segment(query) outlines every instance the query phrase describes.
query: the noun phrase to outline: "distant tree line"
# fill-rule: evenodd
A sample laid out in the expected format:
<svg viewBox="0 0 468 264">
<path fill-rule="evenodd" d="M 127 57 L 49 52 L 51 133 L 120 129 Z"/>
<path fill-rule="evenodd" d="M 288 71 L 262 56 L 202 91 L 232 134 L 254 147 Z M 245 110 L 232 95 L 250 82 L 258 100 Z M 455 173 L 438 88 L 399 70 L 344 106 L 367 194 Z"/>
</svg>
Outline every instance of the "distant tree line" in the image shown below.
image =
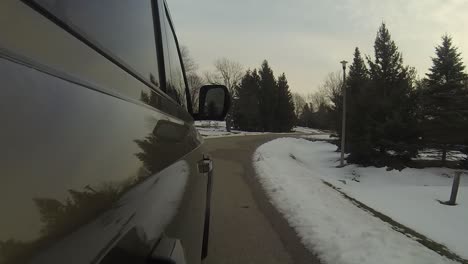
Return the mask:
<svg viewBox="0 0 468 264">
<path fill-rule="evenodd" d="M 446 149 L 458 149 L 467 152 L 468 140 L 468 80 L 460 53 L 453 44 L 450 36 L 444 34 L 441 45 L 437 46 L 435 55 L 432 59 L 433 64 L 425 78 L 418 79 L 414 68 L 404 65 L 402 56 L 384 23 L 378 30 L 374 45 L 374 58 L 367 56 L 364 60 L 359 49 L 355 48 L 353 61 L 349 68 L 349 73 L 345 84 L 339 83 L 339 75 L 331 74 L 321 89 L 314 95 L 321 98 L 325 103 L 310 101 L 302 106 L 302 110 L 298 116 L 298 123 L 305 126 L 333 129 L 340 138 L 342 111 L 342 90 L 344 86 L 347 90 L 347 139 L 346 151 L 350 153 L 348 161 L 367 164 L 374 163 L 383 156 L 392 156 L 404 160 L 414 157 L 420 149 L 427 147 L 436 147 L 442 149 L 442 164 L 446 162 Z"/>
<path fill-rule="evenodd" d="M 194 105 L 198 104 L 198 91 L 201 86 L 207 84 L 222 84 L 226 86 L 231 94 L 232 102 L 232 106 L 226 118 L 226 128 L 229 132 L 232 128 L 245 131 L 250 131 L 287 132 L 291 131 L 297 120 L 292 96 L 286 76 L 284 73 L 276 78 L 271 68 L 266 60 L 262 63 L 261 68 L 245 71 L 240 63 L 225 58 L 221 58 L 215 61 L 214 66 L 215 70 L 211 72 L 205 71 L 202 76 L 197 73 L 198 67 L 190 55 L 186 47 L 181 47 L 181 53 L 187 75 L 188 83 Z"/>
<path fill-rule="evenodd" d="M 343 79 L 340 73 L 329 73 L 324 82 L 317 91 L 305 97 L 297 93 L 293 93 L 293 99 L 296 109 L 297 125 L 301 126 L 321 129 L 326 130 L 336 130 L 341 127 L 339 114 L 342 110 L 341 105 L 342 96 L 341 95 L 341 91 L 343 83 Z"/>
<path fill-rule="evenodd" d="M 285 73 L 281 74 L 278 78 L 275 78 L 273 71 L 266 60 L 262 64 L 259 70 L 248 70 L 243 77 L 239 85 L 235 90 L 233 104 L 233 126 L 238 129 L 248 131 L 258 131 L 287 132 L 291 131 L 295 123 L 295 118 L 294 105 L 288 82 Z"/>
</svg>

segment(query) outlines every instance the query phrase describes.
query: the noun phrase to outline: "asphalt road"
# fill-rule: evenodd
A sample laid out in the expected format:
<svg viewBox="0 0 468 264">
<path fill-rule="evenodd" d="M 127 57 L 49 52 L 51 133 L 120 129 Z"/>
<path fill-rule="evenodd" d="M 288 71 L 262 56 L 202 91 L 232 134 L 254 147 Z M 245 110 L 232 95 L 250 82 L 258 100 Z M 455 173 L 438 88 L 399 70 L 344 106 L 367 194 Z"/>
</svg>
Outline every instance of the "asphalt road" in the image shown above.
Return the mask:
<svg viewBox="0 0 468 264">
<path fill-rule="evenodd" d="M 254 170 L 252 166 L 252 156 L 257 147 L 273 139 L 288 136 L 286 135 L 263 135 L 259 136 L 244 136 L 209 139 L 205 141 L 205 146 L 214 163 L 214 174 L 209 251 L 209 256 L 204 263 L 217 264 L 233 263 L 237 264 L 258 263 L 306 263 L 310 264 L 319 263 L 316 257 L 302 245 L 294 230 L 288 225 L 286 221 L 271 204 L 256 179 Z"/>
</svg>

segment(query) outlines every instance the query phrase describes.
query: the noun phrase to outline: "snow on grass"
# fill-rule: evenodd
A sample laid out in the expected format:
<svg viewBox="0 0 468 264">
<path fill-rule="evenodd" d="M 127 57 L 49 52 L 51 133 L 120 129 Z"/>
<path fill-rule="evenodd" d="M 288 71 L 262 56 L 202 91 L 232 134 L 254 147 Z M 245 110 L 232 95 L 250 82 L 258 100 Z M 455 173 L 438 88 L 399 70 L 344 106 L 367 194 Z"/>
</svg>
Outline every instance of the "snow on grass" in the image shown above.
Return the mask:
<svg viewBox="0 0 468 264">
<path fill-rule="evenodd" d="M 459 193 L 458 206 L 452 207 L 441 205 L 436 199 L 447 200 L 450 193 L 451 179 L 444 175 L 453 175 L 453 170 L 439 168 L 421 169 L 405 169 L 401 172 L 371 167 L 365 168 L 349 165 L 344 168 L 337 168 L 339 156 L 334 145 L 323 142 L 312 142 L 302 139 L 283 138 L 272 141 L 261 146 L 254 155 L 254 164 L 261 183 L 273 203 L 298 233 L 305 245 L 318 254 L 325 263 L 350 264 L 381 263 L 428 263 L 456 263 L 431 250 L 412 239 L 396 231 L 387 223 L 359 208 L 335 190 L 323 184 L 322 180 L 329 182 L 351 197 L 436 241 L 445 245 L 459 255 L 466 258 L 468 253 L 468 238 L 466 234 L 468 218 L 468 183 L 463 178 Z"/>
<path fill-rule="evenodd" d="M 309 133 L 318 134 L 323 133 L 323 132 L 319 130 L 306 127 L 302 127 L 299 126 L 295 127 L 293 129 L 294 132 L 303 133 Z"/>
<path fill-rule="evenodd" d="M 211 138 L 231 136 L 257 135 L 267 134 L 270 132 L 251 132 L 235 130 L 231 130 L 229 133 L 226 129 L 226 121 L 195 121 L 195 127 L 204 138 Z M 321 131 L 314 129 L 299 127 L 295 127 L 292 132 L 301 133 L 306 133 L 317 134 L 319 133 L 324 134 Z M 328 137 L 328 135 L 320 135 L 322 140 L 324 137 Z"/>
<path fill-rule="evenodd" d="M 226 129 L 226 122 L 224 121 L 195 121 L 195 126 L 199 133 L 205 138 L 211 138 L 231 136 L 257 135 L 265 134 L 266 133 L 258 132 L 248 132 L 244 131 L 232 130 L 229 133 Z"/>
<path fill-rule="evenodd" d="M 319 134 L 315 135 L 308 135 L 301 137 L 304 138 L 316 140 L 335 140 L 338 138 L 333 137 L 329 134 Z"/>
<path fill-rule="evenodd" d="M 429 148 L 419 151 L 417 157 L 413 159 L 415 160 L 441 160 L 442 158 L 442 151 L 437 149 L 434 149 Z M 458 161 L 468 158 L 466 157 L 468 156 L 460 151 L 451 150 L 453 151 L 447 151 L 447 160 L 450 161 Z"/>
</svg>

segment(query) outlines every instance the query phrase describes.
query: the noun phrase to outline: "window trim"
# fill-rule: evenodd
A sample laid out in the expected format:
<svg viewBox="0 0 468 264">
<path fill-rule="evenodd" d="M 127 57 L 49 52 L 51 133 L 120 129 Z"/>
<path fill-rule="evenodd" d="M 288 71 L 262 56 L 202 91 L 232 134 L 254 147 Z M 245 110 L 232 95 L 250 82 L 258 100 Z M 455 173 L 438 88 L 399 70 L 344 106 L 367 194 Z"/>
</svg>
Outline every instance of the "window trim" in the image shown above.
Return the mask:
<svg viewBox="0 0 468 264">
<path fill-rule="evenodd" d="M 157 63 L 159 75 L 159 81 L 160 87 L 158 87 L 149 80 L 141 75 L 117 56 L 100 45 L 87 38 L 85 34 L 76 29 L 69 26 L 56 16 L 40 5 L 33 0 L 19 0 L 43 16 L 50 21 L 55 24 L 80 41 L 130 75 L 154 91 L 154 92 L 167 99 L 174 104 L 182 108 L 175 100 L 166 93 L 166 77 L 165 73 L 163 39 L 165 40 L 165 35 L 162 34 L 161 13 L 160 14 L 161 8 L 160 3 L 164 0 L 149 0 L 151 4 L 153 24 L 156 41 L 155 41 L 157 57 Z M 190 97 L 188 97 L 187 109 L 189 114 L 193 116 L 193 112 Z M 184 67 L 183 72 L 184 80 L 186 84 L 186 95 L 187 97 L 188 88 Z M 176 36 L 176 42 L 180 58 L 180 51 L 178 45 L 177 38 Z M 173 23 L 169 20 L 171 24 Z"/>
<path fill-rule="evenodd" d="M 159 11 L 158 0 L 150 0 L 151 4 L 153 21 L 153 26 L 154 30 L 155 40 L 157 56 L 157 60 L 160 85 L 160 90 L 166 93 L 166 81 L 164 57 L 163 42 L 162 26 Z"/>
<path fill-rule="evenodd" d="M 180 65 L 181 65 L 182 73 L 184 81 L 185 89 L 185 95 L 187 103 L 187 109 L 190 114 L 193 114 L 193 108 L 191 99 L 191 95 L 189 90 L 188 83 L 186 75 L 185 67 L 181 56 L 178 38 L 176 34 L 170 14 L 167 4 L 165 0 L 153 0 L 155 1 L 159 1 L 160 5 L 159 6 L 160 9 L 159 12 L 163 12 L 163 14 L 159 13 L 160 14 L 159 18 L 160 18 L 159 22 L 161 27 L 165 24 L 161 19 L 167 19 L 170 26 L 169 31 L 170 29 L 174 38 L 175 42 Z M 162 27 L 161 30 L 162 39 L 166 42 L 167 47 L 169 43 L 166 34 L 162 35 Z M 164 85 L 167 86 L 166 72 L 164 71 L 165 80 Z M 164 60 L 169 59 L 164 57 Z"/>
<path fill-rule="evenodd" d="M 147 86 L 156 91 L 161 90 L 161 88 L 152 83 L 150 80 L 144 77 L 134 69 L 117 56 L 98 43 L 95 42 L 88 38 L 87 39 L 87 35 L 77 28 L 72 27 L 64 22 L 59 18 L 37 3 L 33 0 L 20 0 L 24 3 L 33 9 L 37 12 L 45 17 L 85 44 L 105 58 L 116 65 L 136 79 L 143 83 Z M 160 64 L 159 66 L 160 60 L 158 57 L 157 65 L 159 70 Z M 152 18 L 153 20 L 153 25 L 156 23 L 154 19 L 154 10 Z M 158 49 L 158 44 L 156 43 L 156 51 L 157 55 L 159 55 L 157 51 Z M 160 87 L 161 85 L 161 76 L 159 76 Z M 150 0 L 152 6 L 153 0 Z"/>
</svg>

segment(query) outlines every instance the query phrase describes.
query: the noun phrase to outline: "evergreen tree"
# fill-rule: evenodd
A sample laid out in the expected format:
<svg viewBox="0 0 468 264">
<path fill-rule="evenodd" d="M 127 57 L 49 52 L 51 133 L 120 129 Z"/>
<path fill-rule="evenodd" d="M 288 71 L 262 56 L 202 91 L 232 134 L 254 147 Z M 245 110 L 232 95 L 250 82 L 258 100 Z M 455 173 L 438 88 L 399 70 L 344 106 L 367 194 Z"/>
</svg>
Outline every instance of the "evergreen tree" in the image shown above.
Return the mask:
<svg viewBox="0 0 468 264">
<path fill-rule="evenodd" d="M 357 95 L 361 94 L 361 92 L 364 88 L 364 84 L 369 80 L 369 74 L 367 68 L 358 47 L 356 47 L 354 54 L 353 62 L 350 66 L 347 81 L 346 79 L 350 97 L 353 97 Z"/>
<path fill-rule="evenodd" d="M 246 131 L 261 131 L 264 129 L 261 125 L 261 118 L 259 109 L 260 87 L 260 78 L 256 70 L 252 71 L 248 70 L 242 79 L 240 84 L 236 91 L 237 97 L 236 102 L 234 106 L 233 116 L 234 126 L 239 129 Z"/>
<path fill-rule="evenodd" d="M 287 80 L 284 72 L 278 79 L 278 94 L 277 98 L 278 98 L 276 110 L 276 114 L 275 131 L 280 132 L 289 132 L 293 128 L 295 120 L 294 104 Z"/>
<path fill-rule="evenodd" d="M 384 23 L 383 23 L 378 31 L 374 46 L 375 54 L 375 58 L 373 62 L 369 57 L 368 61 L 370 68 L 370 88 L 367 90 L 369 94 L 368 106 L 370 115 L 369 118 L 370 125 L 369 138 L 373 146 L 379 149 L 383 155 L 388 150 L 392 150 L 401 155 L 410 156 L 415 154 L 415 145 L 418 135 L 416 131 L 416 126 L 414 110 L 414 105 L 415 101 L 412 91 L 412 82 L 408 67 L 404 67 L 402 56 L 397 47 Z"/>
<path fill-rule="evenodd" d="M 266 60 L 262 63 L 260 71 L 255 70 L 246 72 L 236 90 L 236 94 L 233 106 L 233 121 L 236 128 L 247 131 L 263 131 L 286 132 L 291 131 L 295 121 L 294 103 L 285 74 L 283 73 L 276 82 L 272 69 L 269 66 Z"/>
<path fill-rule="evenodd" d="M 427 88 L 422 91 L 423 100 L 422 98 L 423 105 L 422 109 L 424 117 L 423 125 L 424 131 L 424 138 L 426 142 L 444 144 L 468 144 L 468 92 L 465 86 L 467 78 L 461 56 L 456 47 L 453 46 L 452 40 L 448 35 L 443 36 L 441 45 L 436 47 L 436 57 L 432 58 L 433 64 L 428 73 L 426 82 Z M 445 162 L 446 158 L 446 147 L 443 147 L 442 161 Z"/>
<path fill-rule="evenodd" d="M 347 148 L 351 153 L 351 158 L 358 162 L 360 161 L 369 159 L 372 151 L 372 146 L 370 140 L 369 127 L 371 123 L 368 117 L 368 93 L 369 73 L 358 47 L 355 47 L 354 56 L 352 64 L 350 66 L 348 77 L 346 81 L 346 85 L 348 100 L 347 108 L 348 112 L 347 123 Z"/>
<path fill-rule="evenodd" d="M 467 79 L 467 75 L 464 71 L 465 67 L 463 64 L 461 54 L 458 50 L 458 48 L 453 46 L 451 37 L 446 35 L 442 37 L 442 44 L 436 48 L 436 57 L 432 58 L 433 66 L 429 69 L 430 73 L 427 74 L 429 87 L 433 89 L 439 89 L 458 90 L 463 89 L 465 80 Z"/>
<path fill-rule="evenodd" d="M 275 108 L 277 104 L 278 90 L 277 84 L 271 68 L 266 60 L 264 60 L 259 71 L 260 81 L 260 96 L 259 100 L 260 114 L 261 115 L 263 131 L 274 131 L 275 115 Z"/>
<path fill-rule="evenodd" d="M 334 127 L 335 126 L 334 111 L 327 103 L 323 102 L 321 102 L 317 107 L 317 111 L 313 113 L 312 114 L 312 124 L 314 128 L 323 129 L 329 129 Z"/>
</svg>

